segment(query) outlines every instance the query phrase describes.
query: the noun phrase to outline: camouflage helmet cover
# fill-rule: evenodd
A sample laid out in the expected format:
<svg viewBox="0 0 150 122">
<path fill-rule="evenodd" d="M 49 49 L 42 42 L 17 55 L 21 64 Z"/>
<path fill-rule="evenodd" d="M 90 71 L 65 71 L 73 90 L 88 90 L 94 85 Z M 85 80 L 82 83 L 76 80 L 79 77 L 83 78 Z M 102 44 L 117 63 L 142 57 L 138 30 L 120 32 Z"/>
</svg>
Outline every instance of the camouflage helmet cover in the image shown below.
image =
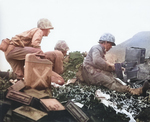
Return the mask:
<svg viewBox="0 0 150 122">
<path fill-rule="evenodd" d="M 108 33 L 105 33 L 100 37 L 99 42 L 103 41 L 107 41 L 112 43 L 113 46 L 117 45 L 115 43 L 115 38 L 112 34 Z"/>
<path fill-rule="evenodd" d="M 59 40 L 56 44 L 54 48 L 56 50 L 64 51 L 68 51 L 69 49 L 69 48 L 67 44 L 64 40 Z"/>
<path fill-rule="evenodd" d="M 54 29 L 54 28 L 49 20 L 45 18 L 40 19 L 37 23 L 37 27 L 41 29 Z"/>
</svg>

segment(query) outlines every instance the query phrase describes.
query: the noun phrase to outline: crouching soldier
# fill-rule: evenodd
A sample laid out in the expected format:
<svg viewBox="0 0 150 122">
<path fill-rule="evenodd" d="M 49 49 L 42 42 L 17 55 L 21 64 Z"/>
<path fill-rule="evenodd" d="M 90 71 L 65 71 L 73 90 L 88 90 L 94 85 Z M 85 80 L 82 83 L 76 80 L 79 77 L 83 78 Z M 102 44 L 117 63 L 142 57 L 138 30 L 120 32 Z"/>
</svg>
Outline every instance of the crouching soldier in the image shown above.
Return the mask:
<svg viewBox="0 0 150 122">
<path fill-rule="evenodd" d="M 100 85 L 101 85 L 111 90 L 114 90 L 118 92 L 128 92 L 134 95 L 142 95 L 146 94 L 146 90 L 150 88 L 149 82 L 147 80 L 144 84 L 143 87 L 142 87 L 135 89 L 128 87 L 130 86 L 123 85 L 113 76 L 112 72 L 116 71 L 115 70 L 114 64 L 110 64 L 110 63 L 106 61 L 105 56 L 106 52 L 110 50 L 113 47 L 111 46 L 115 46 L 115 38 L 112 34 L 108 33 L 105 33 L 105 34 L 101 36 L 99 40 L 99 44 L 92 47 L 88 53 L 88 54 L 84 60 L 83 63 L 82 75 L 85 82 L 89 84 Z"/>
<path fill-rule="evenodd" d="M 30 30 L 24 32 L 13 37 L 12 38 L 10 41 L 8 46 L 6 50 L 4 51 L 6 59 L 10 65 L 14 73 L 16 74 L 17 78 L 18 79 L 22 79 L 24 76 L 24 72 L 25 58 L 26 54 L 33 53 L 44 54 L 40 47 L 40 46 L 43 36 L 48 36 L 50 32 L 50 29 L 53 29 L 53 27 L 51 23 L 48 19 L 42 18 L 37 23 L 37 28 L 34 28 Z"/>
<path fill-rule="evenodd" d="M 45 52 L 45 57 L 53 63 L 52 73 L 51 78 L 51 82 L 55 82 L 56 84 L 63 85 L 65 81 L 64 80 L 60 75 L 61 74 L 62 74 L 64 70 L 63 67 L 63 62 L 65 55 L 66 57 L 67 52 L 69 49 L 69 48 L 66 42 L 62 40 L 61 40 L 57 42 L 54 48 L 54 51 L 51 51 Z"/>
</svg>

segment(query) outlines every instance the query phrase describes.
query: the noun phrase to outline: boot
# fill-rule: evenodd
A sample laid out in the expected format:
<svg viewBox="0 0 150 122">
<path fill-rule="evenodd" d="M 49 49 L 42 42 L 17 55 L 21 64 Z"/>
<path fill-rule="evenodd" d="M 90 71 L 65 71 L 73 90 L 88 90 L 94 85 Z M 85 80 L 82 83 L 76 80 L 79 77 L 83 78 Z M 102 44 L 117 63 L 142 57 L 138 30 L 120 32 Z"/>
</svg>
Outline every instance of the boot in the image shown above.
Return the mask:
<svg viewBox="0 0 150 122">
<path fill-rule="evenodd" d="M 4 72 L 0 71 L 0 76 L 1 78 L 5 78 L 8 79 L 9 77 L 9 72 Z"/>
<path fill-rule="evenodd" d="M 143 91 L 142 93 L 142 88 L 144 87 L 139 87 L 141 88 L 129 88 L 129 93 L 131 93 L 133 95 L 142 95 Z"/>
<path fill-rule="evenodd" d="M 15 74 L 13 72 L 9 72 L 8 70 L 8 72 L 4 72 L 0 71 L 0 76 L 1 78 L 12 79 L 16 79 L 17 78 Z"/>
<path fill-rule="evenodd" d="M 146 92 L 149 88 L 150 90 L 150 82 L 146 80 L 143 85 L 142 91 L 142 95 L 145 97 L 146 96 Z"/>
<path fill-rule="evenodd" d="M 145 97 L 146 96 L 146 92 L 149 88 L 150 90 L 150 82 L 149 81 L 145 81 L 142 87 L 138 88 L 128 88 L 129 93 L 131 93 L 133 95 L 141 95 Z"/>
</svg>

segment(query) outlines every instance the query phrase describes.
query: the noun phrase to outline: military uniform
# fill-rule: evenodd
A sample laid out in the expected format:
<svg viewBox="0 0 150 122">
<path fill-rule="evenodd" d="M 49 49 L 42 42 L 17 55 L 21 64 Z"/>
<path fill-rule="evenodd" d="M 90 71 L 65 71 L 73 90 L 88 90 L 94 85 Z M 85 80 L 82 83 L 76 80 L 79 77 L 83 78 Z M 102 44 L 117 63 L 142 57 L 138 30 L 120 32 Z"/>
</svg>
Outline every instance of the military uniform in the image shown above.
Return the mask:
<svg viewBox="0 0 150 122">
<path fill-rule="evenodd" d="M 149 89 L 148 81 L 145 82 L 142 87 L 136 88 L 130 88 L 129 86 L 123 85 L 113 76 L 112 72 L 115 71 L 115 67 L 106 61 L 105 56 L 105 50 L 108 51 L 111 47 L 116 45 L 115 42 L 115 38 L 112 34 L 108 33 L 104 33 L 100 38 L 99 40 L 99 44 L 92 47 L 89 52 L 85 59 L 84 59 L 82 71 L 82 74 L 84 81 L 88 83 L 88 84 L 101 85 L 106 87 L 111 90 L 114 90 L 120 92 L 128 92 L 134 95 L 145 95 L 147 90 Z"/>
<path fill-rule="evenodd" d="M 104 47 L 103 47 L 99 44 L 94 46 L 93 46 L 86 57 L 86 59 L 84 59 L 82 72 L 83 78 L 88 84 L 101 85 L 107 87 L 109 89 L 114 90 L 120 92 L 127 92 L 128 86 L 125 86 L 123 85 L 114 78 L 112 73 L 114 70 L 114 68 L 107 63 L 105 57 L 105 51 Z"/>
<path fill-rule="evenodd" d="M 58 84 L 63 84 L 64 82 L 64 80 L 59 74 L 63 73 L 63 62 L 64 56 L 61 51 L 55 50 L 54 51 L 50 51 L 46 52 L 45 53 L 46 58 L 52 62 L 53 64 L 51 78 L 52 76 L 51 82 L 54 82 Z M 62 83 L 59 82 L 60 80 L 61 82 Z"/>
<path fill-rule="evenodd" d="M 62 74 L 64 70 L 63 67 L 64 55 L 66 55 L 62 53 L 64 52 L 68 53 L 66 52 L 70 49 L 69 48 L 67 44 L 64 40 L 59 40 L 56 44 L 54 48 L 54 51 L 50 51 L 46 52 L 45 53 L 46 58 L 52 62 L 53 64 L 53 66 L 51 78 L 51 82 L 54 82 L 60 85 L 63 85 L 65 81 L 64 80 L 60 75 L 61 74 Z"/>
<path fill-rule="evenodd" d="M 13 71 L 17 76 L 18 79 L 22 79 L 24 76 L 24 70 L 25 58 L 26 54 L 30 53 L 34 53 L 43 54 L 43 52 L 40 48 L 40 44 L 42 40 L 43 36 L 46 36 L 50 33 L 49 29 L 53 29 L 53 28 L 50 21 L 48 19 L 42 18 L 37 23 L 37 28 L 34 28 L 30 30 L 24 32 L 13 37 L 12 38 L 9 43 L 9 45 L 5 52 L 5 55 L 6 59 L 11 66 L 11 67 Z M 47 35 L 43 35 L 46 34 L 48 34 Z"/>
<path fill-rule="evenodd" d="M 43 35 L 43 34 L 42 30 L 38 28 L 35 28 L 30 30 L 17 35 L 11 39 L 10 44 L 7 49 L 5 53 L 5 55 L 6 59 L 11 66 L 13 71 L 17 76 L 18 79 L 22 79 L 24 76 L 24 68 L 25 58 L 26 54 L 31 53 L 43 53 L 41 49 L 40 50 L 40 45 Z"/>
</svg>

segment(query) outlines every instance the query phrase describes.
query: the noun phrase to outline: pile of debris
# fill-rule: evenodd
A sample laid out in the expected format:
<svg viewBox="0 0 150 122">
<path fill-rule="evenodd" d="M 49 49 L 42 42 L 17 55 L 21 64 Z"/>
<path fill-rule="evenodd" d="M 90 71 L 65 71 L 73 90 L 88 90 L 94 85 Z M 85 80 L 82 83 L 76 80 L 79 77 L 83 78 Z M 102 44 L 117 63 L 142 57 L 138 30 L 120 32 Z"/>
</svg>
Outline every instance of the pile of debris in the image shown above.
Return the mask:
<svg viewBox="0 0 150 122">
<path fill-rule="evenodd" d="M 28 121 L 37 121 L 41 122 L 52 121 L 62 121 L 61 118 L 65 121 L 69 120 L 70 121 L 85 121 L 85 122 L 89 120 L 88 116 L 76 105 L 72 101 L 68 101 L 64 104 L 60 103 L 57 99 L 53 97 L 52 89 L 51 88 L 47 88 L 43 90 L 37 90 L 32 88 L 26 87 L 23 80 L 11 80 L 4 77 L 5 78 L 1 78 L 0 85 L 1 83 L 0 94 L 0 121 L 9 122 Z M 78 55 L 79 53 L 78 51 L 76 57 L 79 59 Z M 74 56 L 70 56 L 70 58 L 75 59 Z M 62 115 L 60 114 L 64 114 L 64 116 Z M 79 62 L 75 63 L 78 64 Z M 80 60 L 83 61 L 83 60 L 84 59 Z M 70 79 L 70 77 L 67 78 Z"/>
<path fill-rule="evenodd" d="M 44 90 L 38 90 L 30 88 L 31 89 L 26 89 L 24 82 L 24 81 L 21 80 L 17 81 L 11 80 L 14 84 L 11 85 L 5 90 L 3 95 L 1 95 L 0 104 L 0 116 L 1 122 L 17 122 L 24 121 L 22 122 L 31 121 L 36 121 L 41 122 L 54 121 L 64 119 L 65 122 L 66 121 L 65 118 L 67 115 L 67 119 L 68 119 L 74 122 L 77 120 L 79 121 L 83 121 L 84 120 L 85 122 L 89 120 L 89 119 L 85 113 L 76 105 L 71 101 L 69 101 L 64 105 L 60 103 L 57 99 L 52 96 L 52 93 L 50 88 L 48 88 Z M 60 114 L 65 113 L 64 117 Z"/>
<path fill-rule="evenodd" d="M 108 119 L 111 120 L 109 119 L 116 121 L 116 120 L 121 121 L 125 121 L 129 120 L 129 116 L 128 118 L 127 115 L 120 113 L 121 114 L 116 114 L 115 110 L 113 108 L 109 107 L 108 108 L 97 99 L 94 96 L 96 85 L 94 89 L 90 86 L 86 86 L 86 87 L 78 82 L 77 81 L 74 85 L 70 84 L 66 86 L 58 87 L 59 88 L 52 87 L 52 93 L 50 89 L 42 90 L 30 89 L 26 89 L 25 90 L 23 81 L 20 80 L 13 84 L 8 87 L 3 96 L 1 96 L 0 104 L 1 108 L 1 121 L 7 122 L 32 121 L 44 122 L 51 121 L 56 122 L 54 121 L 61 122 L 62 122 L 63 119 L 65 122 L 69 121 L 73 122 L 80 121 L 78 122 L 87 121 L 91 122 L 96 121 L 100 121 L 105 120 L 108 114 L 111 114 L 115 116 L 113 118 L 113 116 Z M 100 116 L 102 112 L 105 112 L 106 116 Z M 82 87 L 83 89 L 82 94 L 80 93 L 81 89 Z M 93 115 L 94 110 L 95 111 L 95 115 Z M 71 91 L 71 89 L 73 90 L 75 91 Z M 71 88 L 70 90 L 68 89 Z"/>
<path fill-rule="evenodd" d="M 114 91 L 110 91 L 109 89 L 103 87 L 92 85 L 88 85 L 76 79 L 75 83 L 66 84 L 62 86 L 56 87 L 52 86 L 44 90 L 38 90 L 25 87 L 24 83 L 21 79 L 20 81 L 6 79 L 4 78 L 0 78 L 0 121 L 5 122 L 20 122 L 20 121 L 24 122 L 31 121 L 46 122 L 50 121 L 55 122 L 77 122 L 75 121 L 84 122 L 100 122 L 105 121 L 118 122 L 139 121 L 148 121 L 150 120 L 148 112 L 150 108 L 150 93 L 148 90 L 146 97 L 140 96 L 132 96 L 127 93 L 118 93 Z M 74 52 L 69 54 L 69 60 L 64 63 L 65 72 L 61 75 L 67 82 L 69 79 L 76 78 L 76 74 L 83 61 L 84 57 L 83 53 L 78 52 Z M 113 104 L 108 104 L 108 106 L 104 103 L 103 103 L 102 99 L 99 99 L 96 94 L 101 89 L 101 93 L 111 96 L 105 101 Z M 142 82 L 136 83 L 131 81 L 130 86 L 134 88 L 140 87 L 142 84 Z"/>
<path fill-rule="evenodd" d="M 113 91 L 101 86 L 89 85 L 86 84 L 79 81 L 77 81 L 73 84 L 70 84 L 64 87 L 54 88 L 52 89 L 53 93 L 53 96 L 63 103 L 66 101 L 71 100 L 80 103 L 84 105 L 83 109 L 85 109 L 85 111 L 84 111 L 92 120 L 92 122 L 111 121 L 123 122 L 123 121 L 127 122 L 132 119 L 131 118 L 135 121 L 134 119 L 146 120 L 150 120 L 149 117 L 149 115 L 147 116 L 140 115 L 140 114 L 143 110 L 147 110 L 146 111 L 150 108 L 150 91 L 147 92 L 147 96 L 146 97 L 140 96 L 134 96 L 127 93 L 120 93 Z M 95 94 L 97 90 L 101 90 L 103 94 L 105 94 L 110 95 L 109 102 L 110 102 L 116 105 L 116 107 L 114 109 L 111 105 L 107 106 L 104 104 L 103 104 L 101 100 L 97 99 L 96 95 Z M 134 83 L 132 85 L 135 89 L 135 87 L 139 87 L 141 86 L 140 84 L 138 85 Z M 119 112 L 115 111 L 115 110 L 116 108 L 121 112 Z M 142 116 L 143 118 L 140 117 Z"/>
<path fill-rule="evenodd" d="M 132 96 L 126 93 L 125 94 L 112 91 L 103 87 L 100 87 L 91 85 L 89 86 L 85 84 L 78 81 L 77 81 L 73 84 L 71 84 L 56 88 L 52 86 L 51 90 L 53 95 L 49 94 L 49 90 L 41 90 L 41 91 L 33 89 L 21 90 L 17 92 L 18 91 L 13 91 L 12 89 L 15 85 L 10 86 L 7 90 L 10 89 L 6 94 L 6 98 L 2 98 L 0 103 L 5 106 L 5 110 L 4 108 L 2 112 L 4 114 L 9 108 L 9 110 L 5 116 L 4 121 L 5 122 L 12 122 L 27 121 L 35 120 L 39 122 L 45 122 L 49 121 L 58 122 L 62 122 L 62 120 L 71 122 L 76 122 L 76 120 L 66 109 L 67 103 L 68 105 L 71 100 L 73 105 L 77 105 L 80 111 L 79 113 L 83 112 L 82 113 L 82 115 L 87 116 L 89 118 L 88 122 L 114 121 L 127 122 L 132 119 L 126 113 L 122 111 L 125 110 L 129 113 L 131 113 L 132 117 L 139 118 L 141 119 L 141 113 L 143 117 L 143 110 L 147 111 L 150 106 L 150 96 L 145 97 L 139 96 Z M 95 95 L 95 92 L 100 89 L 103 93 L 111 95 L 110 96 L 109 102 L 110 101 L 116 105 L 118 110 L 120 110 L 120 112 L 116 112 L 114 108 L 111 106 L 107 106 L 100 101 Z M 22 101 L 21 103 L 21 99 L 23 96 L 24 94 L 26 98 L 26 101 L 29 100 L 28 97 L 33 99 L 30 103 L 28 103 Z M 53 105 L 57 103 L 59 105 L 58 110 L 53 109 Z M 21 95 L 20 99 L 17 98 L 17 96 L 13 97 L 9 96 L 12 95 Z M 35 115 L 38 111 L 38 118 L 37 118 L 32 114 L 30 113 L 35 113 Z M 142 118 L 142 120 L 149 120 L 147 117 Z M 48 107 L 44 106 L 48 104 Z M 145 117 L 147 113 L 144 113 Z M 49 101 L 44 101 L 44 100 L 48 100 Z M 149 91 L 148 94 L 150 94 Z"/>
</svg>

